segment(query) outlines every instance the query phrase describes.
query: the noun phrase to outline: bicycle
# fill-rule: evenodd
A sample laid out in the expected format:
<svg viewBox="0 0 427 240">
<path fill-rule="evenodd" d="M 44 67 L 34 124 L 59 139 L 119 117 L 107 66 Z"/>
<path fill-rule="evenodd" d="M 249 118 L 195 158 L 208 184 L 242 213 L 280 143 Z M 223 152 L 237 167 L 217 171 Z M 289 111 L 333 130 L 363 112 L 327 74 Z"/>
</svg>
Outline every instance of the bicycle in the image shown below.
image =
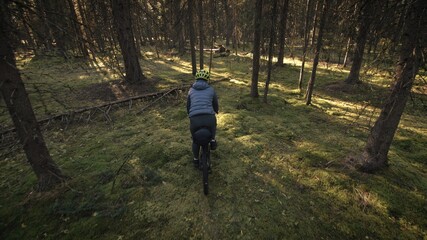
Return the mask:
<svg viewBox="0 0 427 240">
<path fill-rule="evenodd" d="M 201 168 L 203 177 L 202 178 L 202 182 L 203 186 L 204 194 L 207 195 L 209 190 L 207 189 L 209 188 L 208 183 L 208 176 L 211 171 L 210 164 L 210 155 L 212 134 L 211 133 L 210 128 L 206 127 L 202 127 L 197 130 L 194 133 L 193 137 L 193 141 L 198 145 L 199 149 L 199 168 L 200 170 Z"/>
</svg>

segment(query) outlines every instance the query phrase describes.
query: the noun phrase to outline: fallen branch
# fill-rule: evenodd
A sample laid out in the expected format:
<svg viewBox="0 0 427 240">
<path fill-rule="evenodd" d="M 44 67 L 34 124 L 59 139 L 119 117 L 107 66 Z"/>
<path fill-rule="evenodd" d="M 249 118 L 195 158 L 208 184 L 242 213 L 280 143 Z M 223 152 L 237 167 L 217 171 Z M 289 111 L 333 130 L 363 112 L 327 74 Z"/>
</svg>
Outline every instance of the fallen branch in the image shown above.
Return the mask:
<svg viewBox="0 0 427 240">
<path fill-rule="evenodd" d="M 141 113 L 151 106 L 153 105 L 161 99 L 167 95 L 174 91 L 176 91 L 176 89 L 172 89 L 165 93 L 161 96 L 146 106 L 139 111 L 138 113 Z"/>
<path fill-rule="evenodd" d="M 124 159 L 125 159 L 120 166 L 116 172 L 114 176 L 113 182 L 112 184 L 111 193 L 113 193 L 114 188 L 116 180 L 116 179 L 124 165 L 126 164 L 129 159 L 131 159 L 132 155 L 134 151 L 130 152 L 132 153 L 126 155 Z"/>
<path fill-rule="evenodd" d="M 139 145 L 135 145 L 131 147 L 132 151 L 124 156 L 124 160 L 116 172 L 114 176 L 114 177 L 111 189 L 111 193 L 113 193 L 117 177 L 124 166 L 132 157 L 134 153 L 138 148 L 139 150 Z"/>
<path fill-rule="evenodd" d="M 169 94 L 173 92 L 181 90 L 187 88 L 189 88 L 189 85 L 183 85 L 183 86 L 175 88 L 170 90 L 162 91 L 154 93 L 147 94 L 135 96 L 128 98 L 115 101 L 102 104 L 95 106 L 87 107 L 75 110 L 65 113 L 63 113 L 48 117 L 42 119 L 37 122 L 40 124 L 49 123 L 50 121 L 60 119 L 69 119 L 67 118 L 74 115 L 81 114 L 86 112 L 90 112 L 89 113 L 87 121 L 89 121 L 91 117 L 94 113 L 93 112 L 94 109 L 95 111 L 105 107 L 111 108 L 111 106 L 133 101 L 134 100 L 145 99 L 154 97 L 167 93 Z M 3 135 L 15 131 L 15 128 L 10 128 L 0 133 L 0 135 Z"/>
<path fill-rule="evenodd" d="M 107 107 L 107 111 L 102 111 L 107 118 L 109 118 L 108 113 L 113 105 L 116 105 L 124 103 L 129 103 L 129 107 L 130 109 L 134 100 L 145 99 L 159 97 L 147 106 L 142 109 L 139 113 L 145 110 L 164 97 L 172 93 L 182 90 L 189 89 L 191 86 L 191 84 L 187 84 L 175 88 L 158 92 L 140 95 L 102 104 L 95 106 L 87 107 L 75 110 L 65 113 L 63 113 L 48 117 L 42 119 L 38 121 L 39 125 L 47 123 L 50 123 L 50 121 L 60 119 L 72 119 L 72 117 L 82 113 L 89 112 L 88 116 L 87 121 L 90 121 L 91 116 L 98 110 Z M 15 131 L 15 127 L 2 131 L 0 134 L 1 136 Z M 220 80 L 210 82 L 210 84 L 214 84 L 220 82 L 229 80 L 229 78 L 224 78 Z"/>
</svg>

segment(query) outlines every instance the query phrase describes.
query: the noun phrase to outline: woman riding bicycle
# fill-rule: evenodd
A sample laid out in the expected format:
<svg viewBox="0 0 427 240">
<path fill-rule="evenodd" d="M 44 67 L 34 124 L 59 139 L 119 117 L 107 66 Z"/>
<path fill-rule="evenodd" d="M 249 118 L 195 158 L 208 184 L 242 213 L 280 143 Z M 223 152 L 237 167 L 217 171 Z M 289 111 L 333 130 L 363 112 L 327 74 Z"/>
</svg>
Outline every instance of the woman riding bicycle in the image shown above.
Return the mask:
<svg viewBox="0 0 427 240">
<path fill-rule="evenodd" d="M 216 145 L 215 135 L 216 133 L 216 127 L 217 123 L 215 113 L 218 113 L 218 100 L 215 91 L 208 83 L 210 77 L 210 73 L 202 69 L 196 73 L 195 78 L 196 80 L 190 89 L 188 93 L 187 102 L 187 112 L 190 119 L 190 131 L 194 140 L 194 132 L 202 127 L 209 127 L 212 135 L 211 145 L 211 149 L 215 151 Z M 193 159 L 193 163 L 196 168 L 199 166 L 199 146 L 193 141 L 192 145 Z"/>
</svg>

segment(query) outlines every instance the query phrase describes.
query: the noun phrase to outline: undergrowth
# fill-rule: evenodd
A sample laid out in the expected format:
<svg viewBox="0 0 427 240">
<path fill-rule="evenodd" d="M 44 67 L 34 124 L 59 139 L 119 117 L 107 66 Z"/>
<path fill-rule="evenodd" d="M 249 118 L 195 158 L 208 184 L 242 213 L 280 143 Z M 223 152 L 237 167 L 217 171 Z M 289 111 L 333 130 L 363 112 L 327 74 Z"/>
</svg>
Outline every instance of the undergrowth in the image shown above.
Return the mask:
<svg viewBox="0 0 427 240">
<path fill-rule="evenodd" d="M 249 97 L 251 60 L 244 55 L 214 58 L 212 80 L 228 77 L 229 81 L 212 84 L 219 96 L 220 108 L 217 137 L 219 148 L 212 152 L 213 172 L 210 176 L 210 192 L 208 196 L 203 195 L 200 172 L 192 167 L 185 91 L 166 98 L 141 113 L 141 109 L 149 103 L 143 101 L 129 106 L 115 107 L 110 113 L 112 121 L 106 121 L 101 113 L 88 120 L 72 123 L 56 122 L 42 128 L 52 156 L 66 175 L 72 177 L 67 183 L 47 193 L 32 192 L 36 180 L 22 150 L 16 150 L 3 156 L 0 167 L 0 230 L 3 239 L 243 239 L 427 239 L 427 185 L 426 158 L 427 136 L 423 93 L 414 94 L 414 102 L 408 104 L 389 154 L 390 167 L 375 175 L 365 174 L 355 171 L 346 165 L 346 157 L 361 152 L 370 128 L 377 117 L 391 80 L 383 77 L 367 76 L 363 85 L 343 90 L 339 83 L 345 79 L 347 70 L 333 67 L 319 69 L 312 106 L 306 106 L 303 97 L 296 88 L 298 64 L 288 59 L 286 66 L 274 69 L 267 105 Z M 83 98 L 77 98 L 72 92 L 105 81 L 108 87 L 116 78 L 108 72 L 101 73 L 77 63 L 48 58 L 28 61 L 20 67 L 27 85 L 37 82 L 40 90 L 30 91 L 30 96 L 38 116 L 95 103 Z M 150 80 L 157 81 L 156 90 L 192 82 L 188 56 L 180 58 L 163 56 L 160 60 L 150 54 L 141 63 Z M 69 92 L 56 102 L 42 92 Z M 0 154 L 5 154 L 9 149 L 3 149 Z M 259 79 L 266 79 L 263 72 Z M 264 83 L 260 83 L 261 94 Z"/>
</svg>

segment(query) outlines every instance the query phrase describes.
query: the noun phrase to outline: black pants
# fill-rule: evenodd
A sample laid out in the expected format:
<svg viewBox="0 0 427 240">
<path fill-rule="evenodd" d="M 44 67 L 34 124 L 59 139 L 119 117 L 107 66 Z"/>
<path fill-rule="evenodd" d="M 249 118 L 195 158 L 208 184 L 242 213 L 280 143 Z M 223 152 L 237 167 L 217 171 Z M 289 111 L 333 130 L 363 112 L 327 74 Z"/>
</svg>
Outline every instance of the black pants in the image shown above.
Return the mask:
<svg viewBox="0 0 427 240">
<path fill-rule="evenodd" d="M 191 117 L 190 118 L 190 131 L 192 136 L 192 138 L 195 131 L 202 127 L 209 127 L 212 134 L 212 138 L 215 139 L 216 133 L 216 127 L 217 123 L 216 116 L 214 115 L 208 114 L 210 115 L 199 115 Z M 194 157 L 194 158 L 198 158 L 199 154 L 199 149 L 198 145 L 193 142 L 192 145 L 192 149 Z"/>
</svg>

